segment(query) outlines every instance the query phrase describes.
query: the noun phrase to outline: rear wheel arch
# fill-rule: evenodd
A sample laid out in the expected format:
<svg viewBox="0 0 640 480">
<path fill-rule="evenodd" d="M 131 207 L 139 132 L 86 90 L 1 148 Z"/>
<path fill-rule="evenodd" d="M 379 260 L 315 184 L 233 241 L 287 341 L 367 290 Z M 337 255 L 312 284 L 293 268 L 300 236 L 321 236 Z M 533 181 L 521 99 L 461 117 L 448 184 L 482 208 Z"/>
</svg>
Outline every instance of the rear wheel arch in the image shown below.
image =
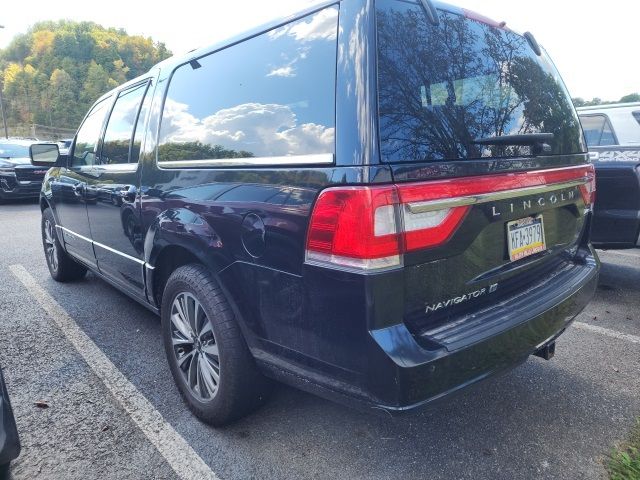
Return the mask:
<svg viewBox="0 0 640 480">
<path fill-rule="evenodd" d="M 154 266 L 152 279 L 150 287 L 153 299 L 159 308 L 162 304 L 162 295 L 168 279 L 175 270 L 180 267 L 191 264 L 198 264 L 206 266 L 200 258 L 188 249 L 182 246 L 176 245 L 168 245 L 157 252 L 157 254 L 154 259 Z"/>
</svg>

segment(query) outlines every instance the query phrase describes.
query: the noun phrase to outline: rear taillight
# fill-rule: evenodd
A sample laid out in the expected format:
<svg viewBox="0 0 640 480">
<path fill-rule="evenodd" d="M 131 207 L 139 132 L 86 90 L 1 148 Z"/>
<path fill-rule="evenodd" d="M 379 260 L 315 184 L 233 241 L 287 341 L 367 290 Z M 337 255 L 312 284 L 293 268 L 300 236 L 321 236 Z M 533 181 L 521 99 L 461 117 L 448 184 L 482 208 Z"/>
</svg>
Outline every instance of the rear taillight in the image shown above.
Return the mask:
<svg viewBox="0 0 640 480">
<path fill-rule="evenodd" d="M 365 270 L 372 270 L 392 267 L 400 264 L 401 249 L 399 242 L 395 207 L 398 203 L 395 186 L 377 186 L 375 187 L 348 187 L 332 188 L 322 191 L 316 203 L 310 223 L 307 241 L 306 261 L 312 262 L 337 265 Z"/>
<path fill-rule="evenodd" d="M 593 165 L 589 165 L 587 175 L 588 181 L 584 184 L 580 186 L 580 191 L 586 208 L 591 208 L 595 201 L 596 189 L 595 172 L 595 168 Z"/>
<path fill-rule="evenodd" d="M 593 165 L 550 170 L 472 177 L 393 185 L 340 187 L 329 188 L 321 192 L 314 207 L 309 226 L 306 249 L 306 262 L 310 263 L 362 271 L 375 271 L 397 267 L 402 264 L 404 253 L 435 247 L 445 244 L 454 234 L 472 205 L 519 195 L 531 189 L 547 185 L 566 186 L 579 184 L 587 208 L 591 204 L 595 187 Z"/>
</svg>

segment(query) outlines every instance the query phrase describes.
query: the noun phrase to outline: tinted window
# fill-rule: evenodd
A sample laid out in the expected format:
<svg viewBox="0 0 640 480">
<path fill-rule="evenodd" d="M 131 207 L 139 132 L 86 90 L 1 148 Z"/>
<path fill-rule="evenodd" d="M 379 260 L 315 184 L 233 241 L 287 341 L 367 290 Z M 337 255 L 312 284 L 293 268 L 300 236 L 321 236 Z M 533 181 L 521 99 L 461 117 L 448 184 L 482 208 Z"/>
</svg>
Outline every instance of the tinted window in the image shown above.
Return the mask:
<svg viewBox="0 0 640 480">
<path fill-rule="evenodd" d="M 305 18 L 182 66 L 175 71 L 169 86 L 163 112 L 159 145 L 159 161 L 165 161 L 280 156 L 334 153 L 335 81 L 336 47 L 338 8 L 330 7 Z"/>
<path fill-rule="evenodd" d="M 632 114 L 637 122 L 640 124 L 640 111 L 633 111 Z"/>
<path fill-rule="evenodd" d="M 72 161 L 72 166 L 86 166 L 95 165 L 96 149 L 100 136 L 104 120 L 109 104 L 108 99 L 104 99 L 94 106 L 88 115 L 77 134 Z"/>
<path fill-rule="evenodd" d="M 133 144 L 131 150 L 130 162 L 137 163 L 139 158 L 142 140 L 144 136 L 146 119 L 152 98 L 152 93 L 146 95 L 139 113 L 134 135 Z"/>
<path fill-rule="evenodd" d="M 583 148 L 578 120 L 566 90 L 557 72 L 545 53 L 538 58 L 524 38 L 511 32 L 460 15 L 439 10 L 440 26 L 430 24 L 422 7 L 415 2 L 392 0 L 377 0 L 379 99 L 381 150 L 385 161 L 425 161 L 458 160 L 488 157 L 505 157 L 531 154 L 531 147 L 523 146 L 500 147 L 475 143 L 478 139 L 504 135 L 549 132 L 555 135 L 550 147 L 552 154 L 582 152 Z"/>
<path fill-rule="evenodd" d="M 588 146 L 615 145 L 617 142 L 613 133 L 610 122 L 605 115 L 597 114 L 599 115 L 585 115 L 580 117 L 581 122 L 585 137 Z"/>
<path fill-rule="evenodd" d="M 109 118 L 105 134 L 102 150 L 102 154 L 100 160 L 102 164 L 120 164 L 129 162 L 129 152 L 131 145 L 132 138 L 140 107 L 143 98 L 148 84 L 143 84 L 128 90 L 121 92 L 116 101 Z"/>
</svg>

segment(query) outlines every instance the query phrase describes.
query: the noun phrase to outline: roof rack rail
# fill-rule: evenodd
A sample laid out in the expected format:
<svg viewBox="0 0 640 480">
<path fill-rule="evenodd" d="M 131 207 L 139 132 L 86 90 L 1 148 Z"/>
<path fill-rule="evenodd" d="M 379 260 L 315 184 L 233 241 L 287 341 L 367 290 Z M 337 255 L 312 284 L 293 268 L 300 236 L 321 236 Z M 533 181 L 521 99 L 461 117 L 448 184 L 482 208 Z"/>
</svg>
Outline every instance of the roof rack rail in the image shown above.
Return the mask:
<svg viewBox="0 0 640 480">
<path fill-rule="evenodd" d="M 432 1 L 433 0 L 420 0 L 423 8 L 428 18 L 430 23 L 435 26 L 438 26 L 440 23 L 438 15 L 437 10 Z"/>
<path fill-rule="evenodd" d="M 528 42 L 533 51 L 535 52 L 537 56 L 541 56 L 542 54 L 541 48 L 534 36 L 531 32 L 525 32 L 523 35 L 524 37 Z"/>
</svg>

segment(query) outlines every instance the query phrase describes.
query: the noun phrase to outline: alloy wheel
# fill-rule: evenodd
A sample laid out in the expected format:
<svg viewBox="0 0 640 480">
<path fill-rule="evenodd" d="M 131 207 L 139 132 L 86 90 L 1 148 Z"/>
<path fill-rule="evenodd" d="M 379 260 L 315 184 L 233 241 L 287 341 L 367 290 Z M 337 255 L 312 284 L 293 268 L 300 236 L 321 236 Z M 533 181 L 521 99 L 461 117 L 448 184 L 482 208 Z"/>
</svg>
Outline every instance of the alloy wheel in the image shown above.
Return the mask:
<svg viewBox="0 0 640 480">
<path fill-rule="evenodd" d="M 218 346 L 209 320 L 199 301 L 190 292 L 182 292 L 175 296 L 171 310 L 171 339 L 174 353 L 178 368 L 186 384 L 193 395 L 201 401 L 209 401 L 213 399 L 218 391 L 220 379 L 220 366 Z"/>
<path fill-rule="evenodd" d="M 45 253 L 50 266 L 53 271 L 57 271 L 58 267 L 57 252 L 57 247 L 55 237 L 54 226 L 49 220 L 45 220 L 44 229 L 44 233 Z"/>
</svg>

